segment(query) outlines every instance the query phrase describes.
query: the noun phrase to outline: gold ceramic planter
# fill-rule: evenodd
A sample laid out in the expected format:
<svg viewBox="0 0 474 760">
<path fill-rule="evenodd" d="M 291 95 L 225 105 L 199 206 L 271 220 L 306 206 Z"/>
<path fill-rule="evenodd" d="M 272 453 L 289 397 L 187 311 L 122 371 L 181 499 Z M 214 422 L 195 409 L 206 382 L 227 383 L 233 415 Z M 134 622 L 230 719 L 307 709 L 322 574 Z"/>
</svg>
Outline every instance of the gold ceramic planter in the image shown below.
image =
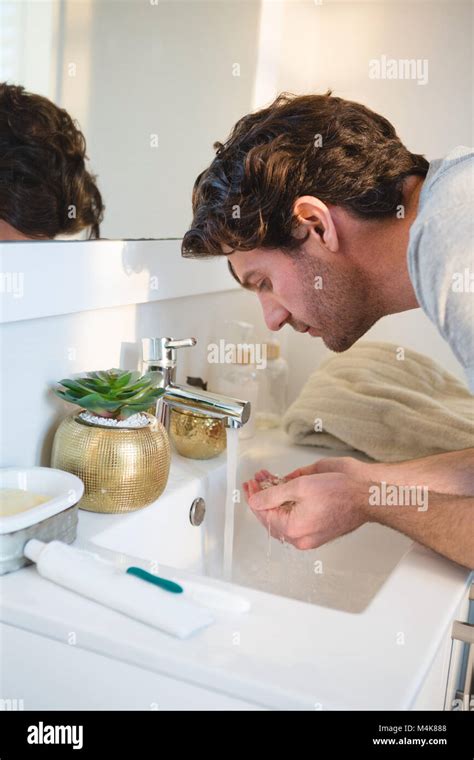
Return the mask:
<svg viewBox="0 0 474 760">
<path fill-rule="evenodd" d="M 226 428 L 222 419 L 213 418 L 188 411 L 172 409 L 170 413 L 170 437 L 178 453 L 186 457 L 196 459 L 208 459 L 219 455 L 226 447 Z"/>
<path fill-rule="evenodd" d="M 137 510 L 156 500 L 164 490 L 168 479 L 170 463 L 170 447 L 167 432 L 161 423 L 150 414 L 150 425 L 140 428 L 115 428 L 88 423 L 74 414 L 63 420 L 56 431 L 53 444 L 51 466 L 75 474 L 83 481 L 85 488 L 84 494 L 79 503 L 79 508 L 90 511 L 108 513 L 122 513 Z"/>
</svg>

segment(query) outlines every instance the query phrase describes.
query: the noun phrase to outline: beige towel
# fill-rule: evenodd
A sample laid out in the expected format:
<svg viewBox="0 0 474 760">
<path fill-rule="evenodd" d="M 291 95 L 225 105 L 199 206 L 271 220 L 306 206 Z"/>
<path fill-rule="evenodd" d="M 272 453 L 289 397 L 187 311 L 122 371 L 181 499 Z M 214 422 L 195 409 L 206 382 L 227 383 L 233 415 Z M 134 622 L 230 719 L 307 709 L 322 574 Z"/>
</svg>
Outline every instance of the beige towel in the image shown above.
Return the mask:
<svg viewBox="0 0 474 760">
<path fill-rule="evenodd" d="M 474 397 L 464 385 L 430 359 L 416 352 L 392 344 L 379 342 L 360 342 L 344 353 L 331 356 L 311 375 L 296 401 L 288 409 L 282 422 L 292 442 L 345 450 L 358 450 L 378 461 L 399 461 L 447 451 L 458 450 L 474 446 Z M 315 432 L 315 420 L 316 428 L 322 424 L 321 432 Z"/>
</svg>

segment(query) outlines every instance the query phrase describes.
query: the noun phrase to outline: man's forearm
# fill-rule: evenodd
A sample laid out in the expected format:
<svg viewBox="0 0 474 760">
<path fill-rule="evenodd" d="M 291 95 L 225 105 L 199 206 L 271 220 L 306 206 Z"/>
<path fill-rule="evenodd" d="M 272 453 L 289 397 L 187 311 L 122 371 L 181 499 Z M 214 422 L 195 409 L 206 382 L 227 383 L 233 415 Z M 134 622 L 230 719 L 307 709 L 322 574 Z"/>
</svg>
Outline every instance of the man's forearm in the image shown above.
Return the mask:
<svg viewBox="0 0 474 760">
<path fill-rule="evenodd" d="M 403 496 L 405 492 L 399 492 L 401 497 L 395 506 L 397 493 L 396 486 L 390 492 L 390 485 L 381 490 L 381 483 L 374 483 L 369 488 L 369 497 L 367 505 L 363 508 L 368 521 L 381 523 L 397 530 L 448 558 L 470 569 L 474 569 L 474 497 L 459 496 L 428 491 L 426 503 L 407 506 Z M 379 499 L 379 503 L 374 503 L 373 495 L 379 493 L 386 497 Z M 388 493 L 392 498 L 386 498 Z"/>
<path fill-rule="evenodd" d="M 404 485 L 426 486 L 430 490 L 444 494 L 450 494 L 474 496 L 474 448 L 445 453 L 408 461 L 395 463 L 380 463 L 363 465 L 371 481 L 379 480 Z"/>
</svg>

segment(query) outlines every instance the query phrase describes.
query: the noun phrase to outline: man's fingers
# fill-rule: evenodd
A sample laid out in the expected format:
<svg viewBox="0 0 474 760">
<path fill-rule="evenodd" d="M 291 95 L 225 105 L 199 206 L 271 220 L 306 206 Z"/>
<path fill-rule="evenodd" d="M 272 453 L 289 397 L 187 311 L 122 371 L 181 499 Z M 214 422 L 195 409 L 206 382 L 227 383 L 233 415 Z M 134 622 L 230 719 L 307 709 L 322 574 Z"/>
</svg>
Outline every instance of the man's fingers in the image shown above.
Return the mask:
<svg viewBox="0 0 474 760">
<path fill-rule="evenodd" d="M 247 503 L 249 503 L 249 499 L 251 495 L 260 491 L 260 485 L 254 480 L 250 480 L 243 483 L 242 485 L 246 499 Z"/>
<path fill-rule="evenodd" d="M 258 493 L 261 491 L 260 485 L 254 480 L 249 480 L 246 485 L 247 485 L 247 489 L 248 499 L 248 501 L 252 495 Z"/>
<path fill-rule="evenodd" d="M 295 479 L 295 478 L 311 474 L 315 472 L 316 463 L 304 467 L 298 468 L 288 474 L 284 477 L 285 482 Z"/>
<path fill-rule="evenodd" d="M 280 509 L 254 511 L 253 514 L 269 533 L 271 537 L 280 540 L 284 540 L 288 543 L 293 544 L 297 540 L 291 537 L 292 531 L 290 528 L 292 518 L 291 513 Z"/>
<path fill-rule="evenodd" d="M 295 478 L 307 475 L 314 474 L 337 472 L 346 472 L 348 468 L 351 459 L 347 457 L 328 457 L 317 461 L 310 465 L 295 470 L 286 475 L 284 479 L 286 481 L 295 479 Z"/>
<path fill-rule="evenodd" d="M 256 488 L 251 494 L 249 498 L 249 504 L 253 510 L 259 511 L 264 510 L 275 509 L 285 504 L 285 502 L 292 502 L 297 500 L 297 488 L 294 482 L 290 481 L 289 483 L 283 483 L 264 490 L 261 490 L 257 483 Z"/>
</svg>

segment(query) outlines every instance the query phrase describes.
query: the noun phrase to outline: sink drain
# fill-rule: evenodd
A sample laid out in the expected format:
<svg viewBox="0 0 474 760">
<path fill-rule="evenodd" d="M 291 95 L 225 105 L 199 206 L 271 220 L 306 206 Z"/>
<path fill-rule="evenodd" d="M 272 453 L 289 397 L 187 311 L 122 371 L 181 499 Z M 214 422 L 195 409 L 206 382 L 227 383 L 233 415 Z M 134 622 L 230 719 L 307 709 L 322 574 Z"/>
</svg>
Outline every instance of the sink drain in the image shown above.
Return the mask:
<svg viewBox="0 0 474 760">
<path fill-rule="evenodd" d="M 206 510 L 206 506 L 204 498 L 199 497 L 194 499 L 191 505 L 189 516 L 190 521 L 193 526 L 200 526 L 203 522 Z"/>
</svg>

